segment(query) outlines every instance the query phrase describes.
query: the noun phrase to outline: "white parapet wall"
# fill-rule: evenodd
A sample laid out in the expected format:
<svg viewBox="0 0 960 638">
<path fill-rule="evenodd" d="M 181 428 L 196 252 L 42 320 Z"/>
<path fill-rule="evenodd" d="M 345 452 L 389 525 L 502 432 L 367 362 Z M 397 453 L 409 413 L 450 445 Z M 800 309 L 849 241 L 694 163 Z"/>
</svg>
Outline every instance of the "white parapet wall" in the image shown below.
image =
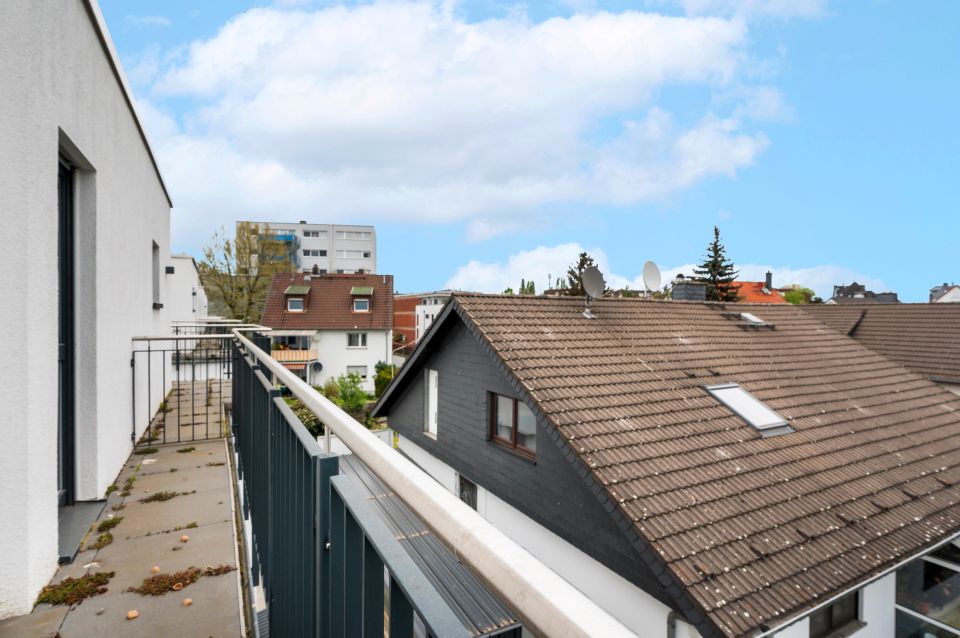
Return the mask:
<svg viewBox="0 0 960 638">
<path fill-rule="evenodd" d="M 162 303 L 169 295 L 162 272 L 169 263 L 170 202 L 135 111 L 101 15 L 95 0 L 60 0 L 56 2 L 5 0 L 0 15 L 0 164 L 0 208 L 5 230 L 0 236 L 0 266 L 5 284 L 0 316 L 4 337 L 18 355 L 0 368 L 0 532 L 6 548 L 0 555 L 0 618 L 26 612 L 57 567 L 58 509 L 58 227 L 58 157 L 74 165 L 75 323 L 76 406 L 75 497 L 80 500 L 101 498 L 131 450 L 131 336 L 167 333 L 172 319 L 191 319 L 154 306 L 154 243 L 160 270 L 158 294 Z"/>
</svg>

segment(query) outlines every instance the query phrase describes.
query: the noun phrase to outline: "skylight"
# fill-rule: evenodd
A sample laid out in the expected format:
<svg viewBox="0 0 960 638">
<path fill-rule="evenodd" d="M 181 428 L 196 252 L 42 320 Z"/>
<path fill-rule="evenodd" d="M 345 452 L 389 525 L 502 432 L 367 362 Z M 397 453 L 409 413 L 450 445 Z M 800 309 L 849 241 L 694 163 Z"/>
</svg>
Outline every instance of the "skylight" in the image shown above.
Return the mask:
<svg viewBox="0 0 960 638">
<path fill-rule="evenodd" d="M 739 314 L 741 318 L 751 324 L 761 326 L 767 323 L 761 319 L 757 316 L 751 313 L 747 312 L 743 312 Z"/>
<path fill-rule="evenodd" d="M 755 429 L 759 431 L 765 436 L 793 432 L 787 421 L 737 384 L 721 384 L 723 385 L 706 386 L 706 390 Z"/>
</svg>

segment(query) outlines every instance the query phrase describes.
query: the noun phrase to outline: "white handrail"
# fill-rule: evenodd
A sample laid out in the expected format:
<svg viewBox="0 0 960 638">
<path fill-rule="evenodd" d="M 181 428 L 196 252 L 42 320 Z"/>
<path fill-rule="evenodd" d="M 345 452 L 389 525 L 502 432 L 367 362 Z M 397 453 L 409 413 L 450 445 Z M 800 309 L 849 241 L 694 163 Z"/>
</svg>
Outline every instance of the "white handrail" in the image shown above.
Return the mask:
<svg viewBox="0 0 960 638">
<path fill-rule="evenodd" d="M 635 636 L 627 627 L 443 487 L 417 466 L 381 441 L 356 421 L 236 330 L 235 335 L 242 345 L 313 413 L 360 459 L 421 518 L 487 586 L 516 611 L 524 625 L 538 635 L 548 637 L 594 637 L 611 638 Z"/>
</svg>

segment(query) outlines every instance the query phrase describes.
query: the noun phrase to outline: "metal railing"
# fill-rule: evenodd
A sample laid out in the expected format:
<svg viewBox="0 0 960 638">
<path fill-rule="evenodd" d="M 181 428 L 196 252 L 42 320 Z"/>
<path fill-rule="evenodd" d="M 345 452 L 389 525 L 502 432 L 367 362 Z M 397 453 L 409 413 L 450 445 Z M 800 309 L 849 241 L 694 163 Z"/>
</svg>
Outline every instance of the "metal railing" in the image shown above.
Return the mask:
<svg viewBox="0 0 960 638">
<path fill-rule="evenodd" d="M 237 352 L 232 334 L 197 334 L 156 337 L 134 337 L 130 363 L 133 398 L 132 405 L 132 438 L 136 446 L 156 444 L 176 443 L 220 438 L 229 434 L 222 407 L 223 399 L 231 394 L 232 360 Z"/>
<path fill-rule="evenodd" d="M 233 419 L 244 515 L 249 518 L 252 532 L 249 547 L 254 582 L 263 587 L 271 634 L 287 636 L 383 636 L 386 621 L 390 636 L 413 636 L 415 624 L 422 623 L 428 636 L 461 636 L 469 633 L 365 501 L 346 477 L 338 476 L 338 458 L 325 454 L 275 390 L 282 383 L 400 498 L 489 590 L 511 605 L 525 627 L 542 636 L 634 636 L 620 622 L 406 459 L 269 356 L 269 338 L 233 331 L 240 346 L 233 373 Z"/>
</svg>

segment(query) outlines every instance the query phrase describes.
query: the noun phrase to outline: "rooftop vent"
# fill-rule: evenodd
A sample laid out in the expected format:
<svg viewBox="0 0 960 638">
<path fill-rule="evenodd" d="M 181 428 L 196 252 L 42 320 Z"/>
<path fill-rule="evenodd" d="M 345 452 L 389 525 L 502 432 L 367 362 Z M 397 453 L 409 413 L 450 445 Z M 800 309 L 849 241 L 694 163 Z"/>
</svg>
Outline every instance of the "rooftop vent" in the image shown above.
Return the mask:
<svg viewBox="0 0 960 638">
<path fill-rule="evenodd" d="M 708 386 L 704 386 L 708 392 L 765 437 L 794 432 L 787 421 L 737 384 L 731 383 Z"/>
</svg>

